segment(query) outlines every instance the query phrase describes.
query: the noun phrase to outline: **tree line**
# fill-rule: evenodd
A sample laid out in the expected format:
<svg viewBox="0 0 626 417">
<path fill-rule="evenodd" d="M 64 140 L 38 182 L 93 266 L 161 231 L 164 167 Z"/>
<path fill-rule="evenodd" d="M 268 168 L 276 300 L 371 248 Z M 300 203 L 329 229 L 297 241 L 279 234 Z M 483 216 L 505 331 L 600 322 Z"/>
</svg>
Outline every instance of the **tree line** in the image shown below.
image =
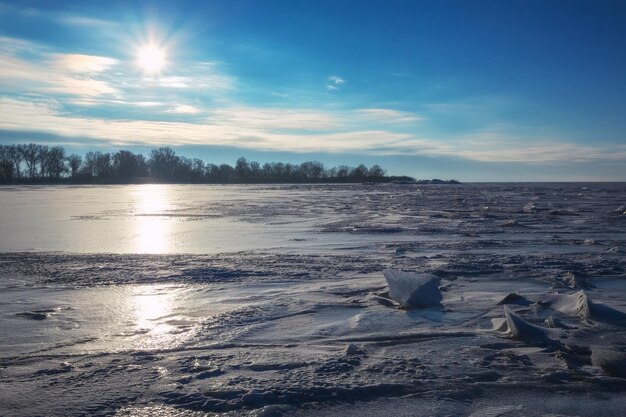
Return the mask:
<svg viewBox="0 0 626 417">
<path fill-rule="evenodd" d="M 368 167 L 362 164 L 352 167 L 343 165 L 327 168 L 320 162 L 310 161 L 299 164 L 276 162 L 259 163 L 242 157 L 236 160 L 235 165 L 206 163 L 202 159 L 179 156 L 170 147 L 162 147 L 151 150 L 148 159 L 144 155 L 125 150 L 120 150 L 114 153 L 91 151 L 82 156 L 77 154 L 67 154 L 63 147 L 30 143 L 26 144 L 0 145 L 0 183 L 64 182 L 89 183 L 166 182 L 211 183 L 296 182 L 338 182 L 387 181 L 395 179 L 409 179 L 409 177 L 388 177 L 385 170 L 378 165 Z"/>
</svg>

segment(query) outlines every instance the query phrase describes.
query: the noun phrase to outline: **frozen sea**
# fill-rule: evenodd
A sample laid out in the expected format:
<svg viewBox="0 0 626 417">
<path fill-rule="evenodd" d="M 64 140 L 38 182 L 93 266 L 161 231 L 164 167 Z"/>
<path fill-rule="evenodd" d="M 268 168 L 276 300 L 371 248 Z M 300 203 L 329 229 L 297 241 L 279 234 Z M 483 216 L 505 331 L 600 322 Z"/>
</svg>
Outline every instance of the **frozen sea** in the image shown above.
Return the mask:
<svg viewBox="0 0 626 417">
<path fill-rule="evenodd" d="M 539 184 L 380 185 L 165 185 L 0 187 L 0 416 L 63 416 L 68 415 L 169 416 L 619 416 L 626 410 L 626 183 L 543 183 Z M 401 293 L 436 295 L 433 305 L 403 306 Z M 407 279 L 397 288 L 384 277 L 390 271 Z M 428 292 L 420 284 L 430 279 Z"/>
</svg>

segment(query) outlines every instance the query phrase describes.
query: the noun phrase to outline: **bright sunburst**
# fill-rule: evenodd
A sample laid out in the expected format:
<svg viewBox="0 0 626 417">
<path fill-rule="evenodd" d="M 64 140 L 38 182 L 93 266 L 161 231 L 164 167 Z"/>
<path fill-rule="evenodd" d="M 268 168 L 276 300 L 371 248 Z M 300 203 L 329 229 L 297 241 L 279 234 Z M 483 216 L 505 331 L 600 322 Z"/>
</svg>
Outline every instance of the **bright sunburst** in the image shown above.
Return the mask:
<svg viewBox="0 0 626 417">
<path fill-rule="evenodd" d="M 166 64 L 166 57 L 164 49 L 154 44 L 148 44 L 138 49 L 137 64 L 146 74 L 152 74 L 160 72 Z"/>
</svg>

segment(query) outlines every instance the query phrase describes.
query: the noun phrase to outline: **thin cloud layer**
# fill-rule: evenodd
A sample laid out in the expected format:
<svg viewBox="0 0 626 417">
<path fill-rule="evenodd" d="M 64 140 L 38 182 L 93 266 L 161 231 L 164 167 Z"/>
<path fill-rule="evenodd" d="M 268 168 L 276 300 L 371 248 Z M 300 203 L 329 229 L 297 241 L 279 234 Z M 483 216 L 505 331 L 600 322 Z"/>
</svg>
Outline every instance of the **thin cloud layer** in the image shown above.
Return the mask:
<svg viewBox="0 0 626 417">
<path fill-rule="evenodd" d="M 476 137 L 444 142 L 385 129 L 328 131 L 342 126 L 339 120 L 322 113 L 311 111 L 277 111 L 273 113 L 265 109 L 239 108 L 215 111 L 201 123 L 136 120 L 111 120 L 66 116 L 52 102 L 32 102 L 3 98 L 0 102 L 0 129 L 13 131 L 36 132 L 71 138 L 88 138 L 118 144 L 233 146 L 238 148 L 300 153 L 309 152 L 358 153 L 376 155 L 409 155 L 454 158 L 485 162 L 529 162 L 533 163 L 584 162 L 603 160 L 619 161 L 626 159 L 626 146 L 605 149 L 569 144 L 528 144 L 520 146 L 517 141 L 509 139 Z M 295 130 L 313 131 L 323 125 L 324 129 L 316 133 L 301 133 L 285 132 L 285 125 Z M 282 121 L 276 119 L 282 115 Z"/>
<path fill-rule="evenodd" d="M 4 91 L 19 93 L 63 94 L 77 96 L 88 96 L 115 95 L 118 90 L 104 80 L 94 78 L 88 74 L 98 73 L 114 65 L 116 60 L 104 57 L 70 54 L 38 54 L 41 61 L 35 62 L 19 57 L 18 53 L 32 44 L 26 43 L 10 45 L 11 39 L 3 38 L 0 42 L 0 87 Z"/>
</svg>

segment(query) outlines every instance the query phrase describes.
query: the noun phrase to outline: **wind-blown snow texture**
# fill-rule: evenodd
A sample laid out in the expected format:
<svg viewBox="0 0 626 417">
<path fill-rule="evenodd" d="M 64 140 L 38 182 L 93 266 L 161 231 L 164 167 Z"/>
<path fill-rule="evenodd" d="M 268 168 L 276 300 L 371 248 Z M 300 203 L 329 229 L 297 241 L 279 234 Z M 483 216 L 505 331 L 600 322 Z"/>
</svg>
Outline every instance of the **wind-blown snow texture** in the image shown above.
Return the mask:
<svg viewBox="0 0 626 417">
<path fill-rule="evenodd" d="M 99 241 L 106 229 L 143 221 L 147 214 L 105 201 L 108 193 L 123 193 L 136 187 L 90 188 L 7 188 L 0 189 L 1 236 L 23 229 L 21 237 L 2 243 L 0 257 L 0 416 L 113 414 L 123 416 L 173 415 L 268 416 L 435 416 L 439 415 L 496 416 L 615 416 L 626 410 L 626 278 L 624 256 L 626 233 L 626 184 L 546 184 L 448 186 L 309 186 L 253 187 L 167 186 L 168 202 L 150 216 L 167 225 L 161 254 L 133 254 L 133 243 Z M 19 208 L 26 203 L 57 206 L 48 217 L 34 219 Z M 224 246 L 215 246 L 207 234 L 227 231 L 233 228 Z M 62 204 L 75 205 L 63 216 Z"/>
</svg>

